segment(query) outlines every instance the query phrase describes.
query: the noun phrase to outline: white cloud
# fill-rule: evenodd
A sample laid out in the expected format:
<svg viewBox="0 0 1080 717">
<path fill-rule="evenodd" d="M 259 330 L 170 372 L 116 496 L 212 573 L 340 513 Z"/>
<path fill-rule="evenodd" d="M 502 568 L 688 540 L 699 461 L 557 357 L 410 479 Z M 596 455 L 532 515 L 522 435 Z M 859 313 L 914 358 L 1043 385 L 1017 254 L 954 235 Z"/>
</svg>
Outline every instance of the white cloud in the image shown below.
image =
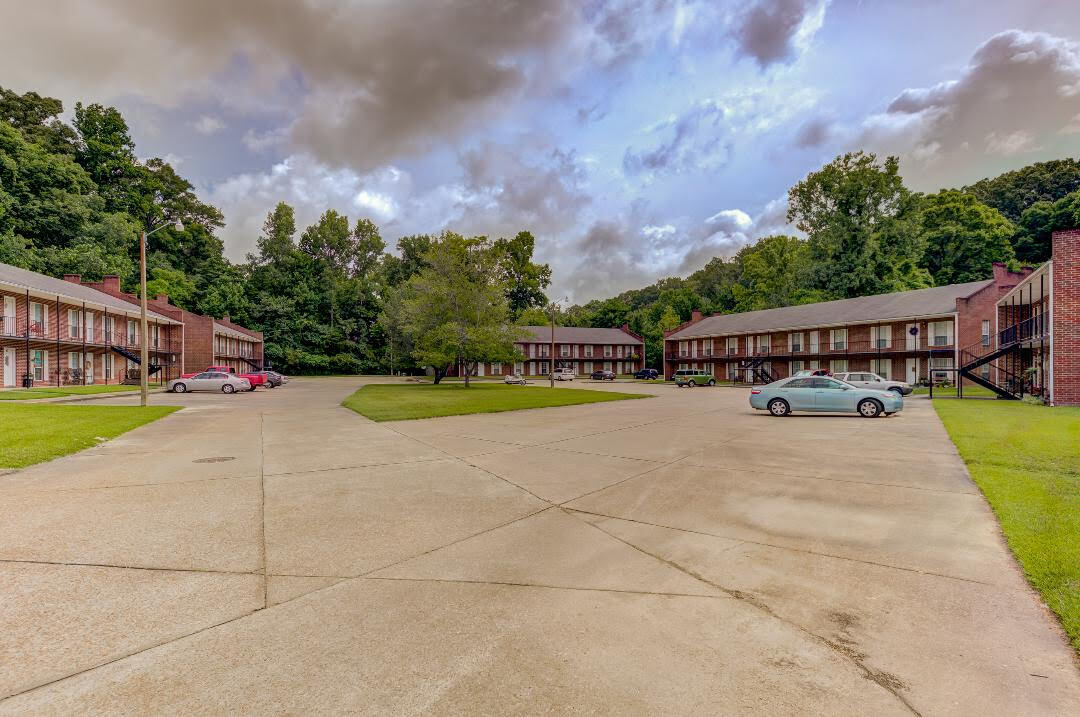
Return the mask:
<svg viewBox="0 0 1080 717">
<path fill-rule="evenodd" d="M 986 137 L 986 149 L 987 153 L 1009 156 L 1036 149 L 1034 142 L 1035 138 L 1031 133 L 1023 130 L 1018 130 L 1006 135 L 1000 135 L 996 132 L 990 132 Z"/>
<path fill-rule="evenodd" d="M 368 210 L 374 213 L 379 220 L 388 220 L 395 217 L 397 209 L 397 204 L 394 199 L 384 194 L 379 193 L 366 190 L 362 190 L 355 195 L 353 201 L 354 205 L 362 209 Z"/>
<path fill-rule="evenodd" d="M 673 235 L 676 231 L 676 227 L 671 224 L 666 224 L 661 226 L 653 225 L 647 225 L 642 227 L 642 234 L 651 239 L 661 239 L 667 236 Z"/>
<path fill-rule="evenodd" d="M 705 224 L 718 226 L 718 230 L 725 230 L 744 231 L 752 226 L 753 221 L 749 215 L 740 209 L 728 209 L 716 213 L 705 220 Z"/>
<path fill-rule="evenodd" d="M 206 135 L 212 135 L 224 129 L 226 125 L 223 120 L 218 117 L 209 115 L 201 115 L 193 124 L 194 129 L 201 134 Z"/>
</svg>

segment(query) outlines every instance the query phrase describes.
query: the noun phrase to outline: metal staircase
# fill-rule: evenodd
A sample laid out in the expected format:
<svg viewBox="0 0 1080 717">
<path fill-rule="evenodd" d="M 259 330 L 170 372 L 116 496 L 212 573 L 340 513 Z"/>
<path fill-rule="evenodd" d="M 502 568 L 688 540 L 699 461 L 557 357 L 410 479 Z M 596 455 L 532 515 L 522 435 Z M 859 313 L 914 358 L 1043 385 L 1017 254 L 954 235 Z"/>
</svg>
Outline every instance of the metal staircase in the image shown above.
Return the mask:
<svg viewBox="0 0 1080 717">
<path fill-rule="evenodd" d="M 759 357 L 755 358 L 740 360 L 738 366 L 741 371 L 749 373 L 751 378 L 750 383 L 752 384 L 757 383 L 768 384 L 778 379 L 767 369 L 764 366 L 766 359 Z"/>
<path fill-rule="evenodd" d="M 1030 380 L 1023 373 L 1023 342 L 1039 335 L 1043 328 L 1043 315 L 1027 318 L 999 333 L 996 347 L 979 342 L 960 350 L 959 375 L 991 391 L 1001 398 L 1008 400 L 1018 400 L 1031 391 Z M 990 369 L 986 376 L 981 375 L 977 370 L 988 365 Z"/>
<path fill-rule="evenodd" d="M 263 366 L 258 362 L 253 359 L 242 357 L 240 358 L 251 366 L 254 370 L 259 371 L 263 370 Z"/>
<path fill-rule="evenodd" d="M 117 353 L 136 364 L 141 364 L 141 357 L 138 353 L 134 352 L 123 346 L 110 344 L 109 348 L 113 351 Z M 161 370 L 161 365 L 150 362 L 148 366 L 148 375 L 152 375 Z"/>
</svg>

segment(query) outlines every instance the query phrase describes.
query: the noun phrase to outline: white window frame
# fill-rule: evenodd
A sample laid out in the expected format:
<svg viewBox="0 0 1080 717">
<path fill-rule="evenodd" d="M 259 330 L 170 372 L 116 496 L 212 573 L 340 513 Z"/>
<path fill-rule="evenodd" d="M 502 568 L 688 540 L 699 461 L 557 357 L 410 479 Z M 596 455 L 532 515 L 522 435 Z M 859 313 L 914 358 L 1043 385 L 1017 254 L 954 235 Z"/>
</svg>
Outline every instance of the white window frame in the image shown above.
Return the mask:
<svg viewBox="0 0 1080 717">
<path fill-rule="evenodd" d="M 892 360 L 890 359 L 875 358 L 871 360 L 871 372 L 876 374 L 887 380 L 891 380 L 892 366 Z M 885 367 L 882 372 L 881 367 Z"/>
<path fill-rule="evenodd" d="M 524 366 L 523 362 L 514 362 L 514 373 L 519 375 L 524 374 Z"/>
<path fill-rule="evenodd" d="M 771 354 L 771 334 L 765 334 L 756 336 L 757 349 L 757 353 Z"/>
<path fill-rule="evenodd" d="M 887 349 L 891 348 L 892 342 L 892 327 L 889 323 L 885 325 L 876 325 L 871 327 L 871 335 L 873 348 L 878 349 Z"/>
<path fill-rule="evenodd" d="M 727 355 L 738 355 L 739 336 L 731 336 L 727 338 L 726 345 Z"/>
<path fill-rule="evenodd" d="M 945 347 L 954 345 L 955 339 L 953 323 L 950 319 L 945 321 L 928 322 L 928 341 L 930 346 L 935 347 Z M 938 341 L 939 338 L 944 338 L 944 343 Z M 939 335 L 939 331 L 944 332 Z"/>
<path fill-rule="evenodd" d="M 35 382 L 39 381 L 44 382 L 48 380 L 48 351 L 41 349 L 31 349 L 31 373 Z M 35 359 L 39 354 L 42 358 L 40 365 Z"/>
<path fill-rule="evenodd" d="M 830 350 L 837 351 L 847 350 L 848 346 L 848 331 L 846 328 L 830 329 L 830 342 L 829 344 Z M 839 348 L 837 344 L 841 344 Z"/>
<path fill-rule="evenodd" d="M 796 372 L 804 370 L 804 361 L 800 360 L 793 360 L 789 362 L 789 375 L 794 375 Z"/>
<path fill-rule="evenodd" d="M 81 315 L 79 309 L 68 309 L 68 338 L 73 339 L 81 339 Z"/>
<path fill-rule="evenodd" d="M 589 374 L 593 373 L 593 361 L 585 361 L 583 365 L 585 374 Z"/>
<path fill-rule="evenodd" d="M 49 323 L 48 316 L 48 305 L 42 302 L 38 302 L 30 301 L 31 316 L 30 323 L 40 323 L 40 328 L 38 333 L 31 333 L 32 336 L 47 336 Z M 26 331 L 30 332 L 30 327 L 28 326 Z M 40 319 L 38 316 L 40 309 Z"/>
<path fill-rule="evenodd" d="M 809 351 L 812 353 L 818 353 L 820 345 L 819 342 L 819 331 L 810 331 L 809 334 Z"/>
<path fill-rule="evenodd" d="M 606 361 L 604 362 L 603 363 L 603 370 L 608 371 L 612 371 L 612 362 L 610 361 Z"/>
<path fill-rule="evenodd" d="M 788 348 L 789 352 L 803 352 L 803 336 L 802 332 L 788 332 Z M 796 343 L 796 338 L 797 340 L 797 346 Z"/>
<path fill-rule="evenodd" d="M 848 359 L 832 359 L 830 362 L 830 370 L 834 373 L 844 373 L 848 372 Z"/>
<path fill-rule="evenodd" d="M 991 323 L 989 319 L 983 319 L 981 322 L 981 346 L 991 346 Z"/>
<path fill-rule="evenodd" d="M 613 349 L 612 345 L 604 345 L 604 358 L 611 358 L 613 354 Z M 610 370 L 609 368 L 605 370 Z"/>
<path fill-rule="evenodd" d="M 570 345 L 566 344 L 560 344 L 559 348 L 560 350 L 560 358 L 569 358 L 571 354 Z"/>
<path fill-rule="evenodd" d="M 138 343 L 137 322 L 133 319 L 128 319 L 127 324 L 127 330 L 126 337 L 129 345 L 137 345 Z"/>
<path fill-rule="evenodd" d="M 491 375 L 500 375 L 502 372 L 502 362 L 491 362 Z"/>
</svg>

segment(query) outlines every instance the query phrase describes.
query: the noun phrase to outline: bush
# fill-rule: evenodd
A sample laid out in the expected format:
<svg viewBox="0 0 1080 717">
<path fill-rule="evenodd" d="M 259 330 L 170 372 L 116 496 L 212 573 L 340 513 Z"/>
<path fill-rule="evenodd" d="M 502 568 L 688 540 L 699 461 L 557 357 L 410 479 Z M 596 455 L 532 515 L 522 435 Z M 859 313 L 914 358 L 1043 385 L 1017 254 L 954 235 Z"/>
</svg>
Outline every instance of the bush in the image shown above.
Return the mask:
<svg viewBox="0 0 1080 717">
<path fill-rule="evenodd" d="M 344 353 L 340 353 L 330 357 L 329 362 L 330 372 L 338 374 L 359 374 L 363 372 L 363 366 L 361 361 L 351 354 Z"/>
</svg>

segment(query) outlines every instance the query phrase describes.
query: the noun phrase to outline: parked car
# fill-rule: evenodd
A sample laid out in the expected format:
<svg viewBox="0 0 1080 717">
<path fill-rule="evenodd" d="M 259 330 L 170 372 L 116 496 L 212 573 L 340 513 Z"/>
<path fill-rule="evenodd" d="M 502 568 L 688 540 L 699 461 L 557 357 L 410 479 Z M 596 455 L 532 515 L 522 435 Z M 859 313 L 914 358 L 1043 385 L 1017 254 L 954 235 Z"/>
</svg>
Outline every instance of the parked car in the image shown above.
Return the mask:
<svg viewBox="0 0 1080 717">
<path fill-rule="evenodd" d="M 246 378 L 250 386 L 244 390 L 254 391 L 257 386 L 266 385 L 266 377 L 262 372 L 242 373 L 237 373 L 232 367 L 226 366 L 209 366 L 204 372 L 224 373 L 241 378 Z M 196 373 L 187 373 L 180 376 L 185 379 L 194 377 Z"/>
<path fill-rule="evenodd" d="M 596 370 L 591 375 L 591 379 L 595 381 L 600 381 L 607 380 L 614 381 L 617 375 L 613 372 L 608 370 Z"/>
<path fill-rule="evenodd" d="M 250 373 L 263 376 L 267 387 L 271 389 L 281 385 L 285 382 L 282 375 L 272 371 L 255 371 Z"/>
<path fill-rule="evenodd" d="M 798 411 L 855 413 L 868 418 L 895 413 L 903 410 L 903 397 L 896 392 L 859 388 L 833 377 L 813 376 L 798 376 L 771 383 L 751 390 L 749 398 L 751 407 L 758 410 L 766 410 L 775 416 L 782 417 Z"/>
<path fill-rule="evenodd" d="M 908 383 L 901 381 L 895 381 L 883 378 L 875 373 L 865 372 L 845 372 L 834 374 L 834 377 L 860 388 L 894 391 L 904 396 L 911 394 L 913 389 Z"/>
<path fill-rule="evenodd" d="M 645 368 L 635 373 L 633 378 L 643 380 L 656 380 L 660 377 L 656 369 Z"/>
<path fill-rule="evenodd" d="M 167 387 L 170 392 L 183 393 L 190 391 L 219 391 L 229 394 L 239 391 L 246 391 L 251 390 L 251 383 L 245 378 L 228 373 L 213 371 L 208 371 L 168 381 Z"/>
<path fill-rule="evenodd" d="M 790 377 L 821 376 L 831 376 L 832 372 L 827 369 L 814 369 L 810 370 L 802 370 L 795 373 Z"/>
<path fill-rule="evenodd" d="M 560 381 L 573 381 L 575 377 L 574 369 L 570 368 L 561 368 L 554 371 L 554 379 Z"/>
<path fill-rule="evenodd" d="M 716 386 L 716 379 L 711 375 L 701 370 L 687 369 L 677 370 L 672 377 L 678 387 L 693 387 L 701 385 Z"/>
<path fill-rule="evenodd" d="M 506 375 L 504 378 L 504 383 L 507 384 L 522 385 L 526 385 L 526 379 L 520 374 L 514 373 L 516 374 Z"/>
</svg>

